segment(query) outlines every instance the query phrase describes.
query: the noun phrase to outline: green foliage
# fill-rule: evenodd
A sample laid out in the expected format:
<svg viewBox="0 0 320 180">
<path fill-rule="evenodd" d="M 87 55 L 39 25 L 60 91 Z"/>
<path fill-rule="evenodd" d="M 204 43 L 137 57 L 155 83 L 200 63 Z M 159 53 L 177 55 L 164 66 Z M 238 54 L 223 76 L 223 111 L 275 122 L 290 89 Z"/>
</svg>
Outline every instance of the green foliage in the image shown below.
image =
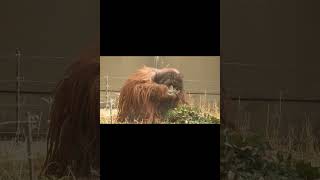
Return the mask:
<svg viewBox="0 0 320 180">
<path fill-rule="evenodd" d="M 297 173 L 301 176 L 306 178 L 304 179 L 313 179 L 320 178 L 320 173 L 319 168 L 315 167 L 312 167 L 310 162 L 308 163 L 301 160 L 296 163 L 296 167 Z"/>
<path fill-rule="evenodd" d="M 180 106 L 175 108 L 168 111 L 165 117 L 166 121 L 166 122 L 180 124 L 219 124 L 220 122 L 220 120 L 216 118 L 212 115 L 209 113 L 204 112 L 201 110 L 195 107 L 193 107 L 186 105 L 182 105 Z"/>
<path fill-rule="evenodd" d="M 305 163 L 302 161 L 297 161 L 288 153 L 272 150 L 266 141 L 260 136 L 253 135 L 249 137 L 245 138 L 238 133 L 231 131 L 228 129 L 222 129 L 220 133 L 220 179 L 237 180 L 244 179 L 249 180 L 253 179 L 260 180 L 274 179 L 279 180 L 292 180 L 313 179 L 320 178 L 319 168 L 312 167 L 311 164 Z"/>
</svg>

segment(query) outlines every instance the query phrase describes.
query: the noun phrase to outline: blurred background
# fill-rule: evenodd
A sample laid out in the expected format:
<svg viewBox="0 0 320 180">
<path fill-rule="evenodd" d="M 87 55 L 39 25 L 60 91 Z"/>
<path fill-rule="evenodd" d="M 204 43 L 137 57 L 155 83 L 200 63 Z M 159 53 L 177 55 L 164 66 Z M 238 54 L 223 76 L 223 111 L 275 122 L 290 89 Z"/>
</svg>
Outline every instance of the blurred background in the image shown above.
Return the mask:
<svg viewBox="0 0 320 180">
<path fill-rule="evenodd" d="M 100 29 L 100 16 L 99 5 L 100 1 L 82 0 L 78 0 L 64 1 L 60 0 L 49 2 L 35 0 L 31 3 L 28 1 L 1 1 L 0 10 L 0 21 L 2 22 L 0 34 L 0 139 L 4 136 L 7 138 L 16 134 L 17 128 L 17 121 L 25 121 L 27 118 L 26 113 L 29 112 L 34 115 L 38 115 L 38 120 L 41 125 L 40 133 L 45 134 L 47 130 L 47 119 L 49 105 L 43 98 L 47 99 L 51 97 L 58 81 L 62 79 L 66 68 L 80 55 L 99 33 Z M 18 103 L 20 106 L 19 112 L 20 118 L 18 120 L 17 113 L 17 109 Z M 18 88 L 20 92 L 18 95 Z"/>
<path fill-rule="evenodd" d="M 2 170 L 0 174 L 0 179 L 29 179 L 30 172 L 33 171 L 33 175 L 38 174 L 40 166 L 42 165 L 46 151 L 46 136 L 48 129 L 48 114 L 50 110 L 50 100 L 53 96 L 54 90 L 58 82 L 63 78 L 66 68 L 83 53 L 92 41 L 99 35 L 100 29 L 100 0 L 74 0 L 66 1 L 62 0 L 50 1 L 33 0 L 31 1 L 15 1 L 3 0 L 0 4 L 0 19 L 1 23 L 0 38 L 0 156 L 0 166 Z M 33 138 L 25 138 L 29 135 L 26 130 L 28 120 L 32 120 L 30 124 Z M 29 164 L 30 160 L 28 157 L 32 158 L 33 165 Z M 32 139 L 27 144 L 27 139 Z"/>
</svg>

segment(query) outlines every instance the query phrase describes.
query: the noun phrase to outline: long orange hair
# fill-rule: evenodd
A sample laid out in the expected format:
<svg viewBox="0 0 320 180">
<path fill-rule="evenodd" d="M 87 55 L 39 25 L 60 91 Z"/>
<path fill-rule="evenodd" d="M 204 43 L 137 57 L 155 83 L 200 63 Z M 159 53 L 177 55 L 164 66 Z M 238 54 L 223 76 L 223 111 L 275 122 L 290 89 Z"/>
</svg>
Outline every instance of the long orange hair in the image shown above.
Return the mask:
<svg viewBox="0 0 320 180">
<path fill-rule="evenodd" d="M 91 47 L 80 56 L 67 70 L 64 79 L 59 82 L 54 94 L 54 101 L 52 106 L 52 110 L 50 114 L 50 124 L 47 141 L 47 155 L 42 170 L 42 174 L 47 175 L 51 175 L 59 177 L 65 176 L 70 169 L 77 177 L 90 175 L 90 168 L 100 169 L 100 142 L 99 101 L 100 95 L 99 91 L 100 59 L 100 43 L 96 42 Z"/>
<path fill-rule="evenodd" d="M 142 122 L 151 123 L 161 121 L 162 114 L 161 109 L 164 102 L 169 103 L 173 107 L 180 103 L 185 102 L 185 97 L 183 91 L 179 92 L 176 98 L 172 98 L 172 97 L 168 95 L 168 87 L 162 84 L 158 84 L 153 81 L 153 78 L 159 70 L 154 68 L 147 67 L 143 67 L 130 76 L 120 91 L 120 94 L 118 108 L 118 115 L 117 120 L 121 122 L 126 121 L 132 122 L 135 120 Z"/>
</svg>

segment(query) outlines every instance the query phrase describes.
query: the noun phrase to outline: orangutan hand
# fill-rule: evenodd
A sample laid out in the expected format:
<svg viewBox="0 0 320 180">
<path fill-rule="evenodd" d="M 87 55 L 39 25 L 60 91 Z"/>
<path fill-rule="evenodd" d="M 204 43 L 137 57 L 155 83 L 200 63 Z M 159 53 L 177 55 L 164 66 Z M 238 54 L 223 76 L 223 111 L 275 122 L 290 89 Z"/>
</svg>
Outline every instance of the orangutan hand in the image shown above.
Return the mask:
<svg viewBox="0 0 320 180">
<path fill-rule="evenodd" d="M 180 91 L 173 88 L 172 84 L 168 89 L 167 93 L 169 97 L 171 97 L 175 99 L 177 96 L 177 95 Z"/>
</svg>

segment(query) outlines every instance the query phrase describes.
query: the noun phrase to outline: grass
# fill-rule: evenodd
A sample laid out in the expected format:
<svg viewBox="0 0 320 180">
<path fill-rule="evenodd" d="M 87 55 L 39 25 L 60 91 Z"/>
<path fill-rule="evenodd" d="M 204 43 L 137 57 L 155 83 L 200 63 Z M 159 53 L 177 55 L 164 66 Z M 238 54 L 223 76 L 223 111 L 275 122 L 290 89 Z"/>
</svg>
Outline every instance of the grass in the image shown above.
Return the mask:
<svg viewBox="0 0 320 180">
<path fill-rule="evenodd" d="M 104 109 L 100 109 L 100 124 L 111 124 L 115 122 L 113 120 L 117 119 L 116 118 L 117 113 L 117 109 L 112 109 L 111 113 L 110 114 L 110 110 Z"/>
<path fill-rule="evenodd" d="M 220 157 L 221 161 L 220 166 L 220 179 L 262 179 L 287 179 L 298 180 L 309 179 L 316 180 L 320 179 L 320 142 L 317 137 L 313 134 L 312 127 L 307 117 L 304 125 L 295 129 L 291 128 L 288 124 L 289 131 L 286 137 L 280 130 L 280 124 L 281 118 L 275 119 L 275 121 L 271 121 L 270 118 L 267 118 L 266 126 L 264 132 L 257 132 L 250 131 L 250 121 L 238 119 L 235 125 L 235 130 L 228 129 L 224 127 L 221 130 L 220 139 Z"/>
<path fill-rule="evenodd" d="M 218 102 L 208 102 L 206 94 L 199 96 L 199 99 L 196 99 L 189 94 L 187 98 L 189 105 L 183 105 L 176 108 L 172 110 L 170 110 L 161 122 L 161 124 L 216 124 L 220 124 L 220 112 Z M 117 109 L 111 109 L 105 108 L 100 110 L 100 124 L 129 124 L 129 122 L 116 122 Z M 115 108 L 117 104 L 116 100 L 119 98 L 115 97 L 112 101 L 115 102 L 113 106 Z M 135 121 L 133 124 L 146 124 L 143 122 Z"/>
<path fill-rule="evenodd" d="M 17 144 L 13 141 L 1 141 L 0 154 L 0 180 L 29 180 L 29 166 L 26 153 L 26 143 L 21 143 Z M 76 179 L 72 176 L 72 172 L 70 170 L 70 176 L 66 176 L 61 178 L 49 177 L 39 177 L 40 171 L 43 164 L 45 158 L 46 148 L 46 141 L 36 141 L 32 143 L 33 156 L 32 156 L 34 180 L 72 180 Z M 91 178 L 83 178 L 81 179 L 86 180 L 90 179 L 95 180 L 100 179 L 100 177 L 93 177 Z"/>
<path fill-rule="evenodd" d="M 162 121 L 161 124 L 220 124 L 220 121 L 219 116 L 217 116 L 212 112 L 202 109 L 190 106 L 183 105 L 169 111 L 168 112 L 166 116 Z M 101 108 L 100 113 L 100 124 L 119 124 L 121 123 L 115 121 L 116 115 L 116 111 L 114 108 L 113 112 L 115 112 L 114 116 L 108 116 L 104 114 L 107 111 Z M 144 122 L 135 121 L 133 124 L 144 124 Z M 124 122 L 120 124 L 128 124 L 130 123 L 128 122 Z"/>
<path fill-rule="evenodd" d="M 231 180 L 246 179 L 250 180 L 278 179 L 302 180 L 307 179 L 320 179 L 320 167 L 313 164 L 308 159 L 304 158 L 300 159 L 293 153 L 296 151 L 290 151 L 284 148 L 278 149 L 271 144 L 270 140 L 262 135 L 258 135 L 253 133 L 244 135 L 241 132 L 232 130 L 222 127 L 220 135 L 220 179 L 227 180 L 225 179 Z M 312 157 L 319 160 L 319 154 Z"/>
</svg>

